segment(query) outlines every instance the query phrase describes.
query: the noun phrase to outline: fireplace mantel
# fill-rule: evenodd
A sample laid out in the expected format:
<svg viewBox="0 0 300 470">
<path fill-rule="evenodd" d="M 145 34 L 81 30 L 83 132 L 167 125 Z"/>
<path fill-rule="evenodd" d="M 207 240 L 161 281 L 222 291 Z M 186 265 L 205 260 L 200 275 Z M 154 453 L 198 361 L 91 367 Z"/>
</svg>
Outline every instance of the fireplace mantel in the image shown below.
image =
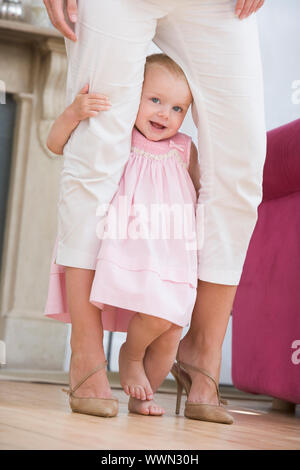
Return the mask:
<svg viewBox="0 0 300 470">
<path fill-rule="evenodd" d="M 24 41 L 29 42 L 36 41 L 40 41 L 51 37 L 56 38 L 63 40 L 63 37 L 59 31 L 53 28 L 38 27 L 25 22 L 0 19 L 0 36 L 1 40 L 4 39 L 17 42 Z"/>
<path fill-rule="evenodd" d="M 65 370 L 65 353 L 69 329 L 67 325 L 47 318 L 43 316 L 49 280 L 50 262 L 57 229 L 57 208 L 62 158 L 54 155 L 46 147 L 45 142 L 50 125 L 64 108 L 67 64 L 64 39 L 58 31 L 50 28 L 39 28 L 26 23 L 4 20 L 0 20 L 0 70 L 1 90 L 11 93 L 16 102 L 16 116 L 12 152 L 12 156 L 0 282 L 0 339 L 5 341 L 7 366 L 5 370 L 14 369 L 20 371 L 49 371 L 61 373 Z"/>
</svg>

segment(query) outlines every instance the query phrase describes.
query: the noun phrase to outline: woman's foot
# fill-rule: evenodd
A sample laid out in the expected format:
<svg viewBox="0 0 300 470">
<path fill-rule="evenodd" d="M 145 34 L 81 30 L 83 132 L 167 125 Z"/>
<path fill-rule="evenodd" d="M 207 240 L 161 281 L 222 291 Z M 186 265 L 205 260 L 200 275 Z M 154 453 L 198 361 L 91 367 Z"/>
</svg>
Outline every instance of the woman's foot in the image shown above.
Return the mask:
<svg viewBox="0 0 300 470">
<path fill-rule="evenodd" d="M 153 392 L 151 386 L 147 377 L 144 369 L 143 360 L 131 358 L 127 351 L 127 346 L 126 342 L 121 345 L 119 356 L 119 366 L 120 382 L 122 387 L 126 394 L 130 396 L 139 400 L 153 400 Z M 143 414 L 149 414 L 148 412 Z"/>
<path fill-rule="evenodd" d="M 112 393 L 106 373 L 106 368 L 104 367 L 88 378 L 73 394 L 78 397 L 95 398 L 112 398 Z M 91 371 L 106 360 L 98 354 L 87 354 L 72 352 L 70 367 L 70 386 L 72 389 Z"/>
<path fill-rule="evenodd" d="M 202 352 L 201 348 L 195 348 L 195 345 L 199 346 L 196 342 L 194 343 L 190 342 L 186 335 L 180 342 L 177 355 L 179 360 L 190 365 L 203 369 L 210 373 L 218 382 L 219 378 L 221 361 L 221 352 L 217 352 L 216 350 L 207 350 Z M 188 369 L 187 371 L 191 377 L 192 383 L 190 392 L 187 398 L 189 402 L 208 404 L 215 405 L 219 405 L 216 388 L 212 380 L 199 372 Z"/>
<path fill-rule="evenodd" d="M 128 409 L 130 412 L 139 414 L 144 415 L 160 416 L 164 414 L 165 412 L 164 408 L 156 404 L 156 403 L 153 399 L 151 400 L 146 400 L 142 401 L 138 399 L 130 397 L 129 400 L 128 405 Z"/>
</svg>

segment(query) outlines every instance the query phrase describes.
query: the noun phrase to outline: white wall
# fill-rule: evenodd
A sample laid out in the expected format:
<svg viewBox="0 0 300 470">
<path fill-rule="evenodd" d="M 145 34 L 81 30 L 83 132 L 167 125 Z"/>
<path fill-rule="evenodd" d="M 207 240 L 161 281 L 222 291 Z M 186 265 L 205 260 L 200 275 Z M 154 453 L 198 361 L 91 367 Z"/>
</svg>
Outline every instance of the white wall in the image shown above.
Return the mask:
<svg viewBox="0 0 300 470">
<path fill-rule="evenodd" d="M 265 4 L 257 14 L 259 29 L 263 67 L 265 94 L 265 113 L 267 130 L 299 118 L 300 104 L 292 103 L 292 95 L 294 91 L 291 84 L 298 79 L 300 91 L 300 30 L 297 25 L 300 18 L 300 0 L 266 0 Z M 230 319 L 223 347 L 223 354 L 220 383 L 231 384 L 231 319 Z M 111 361 L 111 370 L 118 371 L 118 353 L 120 345 L 125 341 L 125 333 L 114 333 L 113 338 L 113 343 Z M 197 132 L 189 112 L 181 129 L 184 132 L 192 136 L 195 143 L 197 143 Z M 154 44 L 150 48 L 149 53 L 160 52 Z M 105 332 L 105 347 L 107 347 L 108 339 L 108 332 Z M 169 373 L 168 378 L 173 378 Z M 183 335 L 187 332 L 186 328 Z M 68 363 L 67 359 L 66 368 Z"/>
<path fill-rule="evenodd" d="M 260 34 L 265 90 L 266 124 L 268 130 L 277 127 L 300 117 L 300 100 L 298 91 L 298 104 L 292 102 L 292 94 L 296 92 L 292 88 L 292 83 L 297 80 L 299 81 L 298 88 L 300 91 L 300 30 L 299 26 L 300 16 L 300 4 L 299 0 L 267 0 L 257 15 Z"/>
</svg>

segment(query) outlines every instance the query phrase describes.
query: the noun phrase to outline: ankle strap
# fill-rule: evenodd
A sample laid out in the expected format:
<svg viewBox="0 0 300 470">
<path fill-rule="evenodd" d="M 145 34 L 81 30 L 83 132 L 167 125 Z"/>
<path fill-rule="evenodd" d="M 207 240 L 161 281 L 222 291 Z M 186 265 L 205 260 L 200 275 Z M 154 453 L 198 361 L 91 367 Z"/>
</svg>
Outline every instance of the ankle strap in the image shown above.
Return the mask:
<svg viewBox="0 0 300 470">
<path fill-rule="evenodd" d="M 203 374 L 211 379 L 215 385 L 218 399 L 220 406 L 220 397 L 219 388 L 217 382 L 214 377 L 205 370 L 189 364 L 187 364 L 179 360 L 177 355 L 177 358 L 176 358 L 179 365 L 179 369 L 181 367 L 195 371 Z"/>
<path fill-rule="evenodd" d="M 82 384 L 85 381 L 92 375 L 99 370 L 103 369 L 107 364 L 107 360 L 104 361 L 104 362 L 99 365 L 94 369 L 87 374 L 72 390 L 70 386 L 70 392 L 72 393 L 76 391 Z"/>
</svg>

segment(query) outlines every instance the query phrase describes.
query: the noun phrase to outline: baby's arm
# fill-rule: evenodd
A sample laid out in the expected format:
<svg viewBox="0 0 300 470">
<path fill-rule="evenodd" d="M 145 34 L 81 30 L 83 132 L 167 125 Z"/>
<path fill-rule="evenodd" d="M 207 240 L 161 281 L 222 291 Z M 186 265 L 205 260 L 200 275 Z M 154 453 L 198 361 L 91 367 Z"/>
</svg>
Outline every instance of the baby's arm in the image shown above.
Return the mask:
<svg viewBox="0 0 300 470">
<path fill-rule="evenodd" d="M 197 149 L 193 141 L 191 143 L 190 157 L 190 161 L 188 171 L 193 182 L 197 194 L 197 198 L 199 195 L 199 191 L 201 186 L 200 183 L 200 168 L 198 158 L 198 154 Z"/>
<path fill-rule="evenodd" d="M 88 94 L 88 84 L 86 84 L 80 91 L 74 100 L 54 122 L 50 130 L 47 140 L 47 146 L 49 150 L 56 154 L 63 155 L 63 149 L 72 132 L 78 125 L 80 121 L 89 117 L 93 117 L 97 115 L 100 110 L 107 110 L 111 107 L 107 97 L 101 94 L 97 93 Z"/>
<path fill-rule="evenodd" d="M 47 139 L 47 146 L 50 151 L 54 153 L 59 155 L 63 154 L 63 148 L 70 136 L 73 130 L 76 128 L 80 121 L 76 119 L 70 107 L 67 107 L 63 113 L 55 120 L 52 126 Z"/>
</svg>

